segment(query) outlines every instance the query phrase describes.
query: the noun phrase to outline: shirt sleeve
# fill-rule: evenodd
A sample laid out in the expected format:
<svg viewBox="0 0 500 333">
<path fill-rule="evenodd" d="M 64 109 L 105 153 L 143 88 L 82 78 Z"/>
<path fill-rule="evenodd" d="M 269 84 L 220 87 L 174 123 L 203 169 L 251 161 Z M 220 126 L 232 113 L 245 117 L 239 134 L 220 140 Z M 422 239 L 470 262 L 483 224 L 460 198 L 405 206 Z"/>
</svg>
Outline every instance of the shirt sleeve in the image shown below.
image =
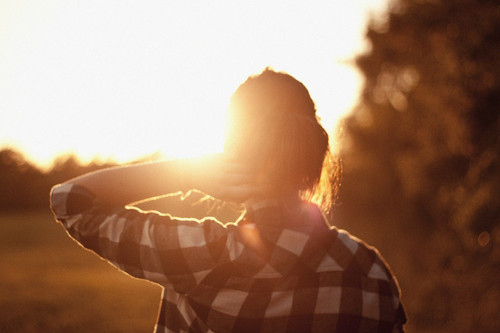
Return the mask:
<svg viewBox="0 0 500 333">
<path fill-rule="evenodd" d="M 407 319 L 405 311 L 402 304 L 398 299 L 396 311 L 396 322 L 394 326 L 393 331 L 395 333 L 403 333 L 405 332 L 404 327 L 404 325 L 407 321 Z"/>
<path fill-rule="evenodd" d="M 394 316 L 395 317 L 394 324 L 392 332 L 395 333 L 401 333 L 405 332 L 404 326 L 407 322 L 407 318 L 405 310 L 403 305 L 401 301 L 401 290 L 398 282 L 396 278 L 383 258 L 381 258 L 381 263 L 385 265 L 385 269 L 389 277 L 389 281 L 390 283 L 393 296 Z"/>
<path fill-rule="evenodd" d="M 187 293 L 194 287 L 215 267 L 224 261 L 227 235 L 227 229 L 220 223 L 212 218 L 203 220 L 174 218 L 169 215 L 155 212 L 145 212 L 133 207 L 115 207 L 103 205 L 92 193 L 82 186 L 70 184 L 63 184 L 54 186 L 51 192 L 51 208 L 57 221 L 61 223 L 74 240 L 134 277 L 147 279 L 162 285 L 171 285 L 178 293 Z"/>
</svg>

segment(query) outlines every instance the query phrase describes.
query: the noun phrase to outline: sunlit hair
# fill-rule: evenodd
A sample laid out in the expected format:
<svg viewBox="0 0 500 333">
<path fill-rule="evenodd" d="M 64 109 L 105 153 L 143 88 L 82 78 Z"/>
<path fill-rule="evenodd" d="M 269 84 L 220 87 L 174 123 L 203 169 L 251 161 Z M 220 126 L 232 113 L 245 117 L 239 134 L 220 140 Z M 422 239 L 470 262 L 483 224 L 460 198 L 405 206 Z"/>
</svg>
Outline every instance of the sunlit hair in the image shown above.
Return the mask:
<svg viewBox="0 0 500 333">
<path fill-rule="evenodd" d="M 232 95 L 228 111 L 228 122 L 225 145 L 225 151 L 230 152 L 254 167 L 262 182 L 269 185 L 272 189 L 270 194 L 279 196 L 298 192 L 304 200 L 316 202 L 326 210 L 331 209 L 332 199 L 336 193 L 336 169 L 333 165 L 329 148 L 329 136 L 321 125 L 316 114 L 316 109 L 307 89 L 303 84 L 288 74 L 276 72 L 268 68 L 258 75 L 249 77 Z"/>
</svg>

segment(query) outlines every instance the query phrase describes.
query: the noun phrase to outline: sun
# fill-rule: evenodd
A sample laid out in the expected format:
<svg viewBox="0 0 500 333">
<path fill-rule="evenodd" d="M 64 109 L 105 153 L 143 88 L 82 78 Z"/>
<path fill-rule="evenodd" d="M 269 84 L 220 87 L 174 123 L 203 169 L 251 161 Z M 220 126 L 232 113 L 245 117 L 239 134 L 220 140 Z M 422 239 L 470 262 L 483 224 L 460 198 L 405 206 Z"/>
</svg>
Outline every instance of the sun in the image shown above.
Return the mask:
<svg viewBox="0 0 500 333">
<path fill-rule="evenodd" d="M 0 11 L 0 21 L 6 29 L 0 29 L 0 147 L 9 146 L 20 149 L 39 165 L 47 166 L 56 156 L 73 154 L 86 163 L 96 158 L 126 163 L 159 151 L 169 158 L 187 157 L 221 151 L 223 146 L 226 108 L 232 93 L 249 75 L 257 74 L 268 66 L 289 73 L 305 84 L 316 103 L 325 128 L 331 130 L 337 120 L 350 109 L 359 89 L 359 80 L 351 67 L 339 65 L 338 60 L 349 58 L 360 46 L 360 28 L 365 17 L 357 8 L 361 0 L 339 3 L 327 1 L 312 6 L 306 2 L 287 3 L 286 11 L 281 3 L 257 0 L 243 3 L 231 1 L 211 2 L 172 2 L 168 1 L 136 2 L 103 1 L 98 3 L 83 1 L 70 2 L 61 0 L 29 2 L 19 0 L 11 2 Z"/>
<path fill-rule="evenodd" d="M 193 157 L 209 153 L 222 152 L 224 143 L 225 122 L 225 108 L 214 108 L 202 111 L 198 111 L 186 110 L 183 114 L 176 117 L 169 117 L 171 120 L 171 126 L 167 126 L 163 131 L 159 131 L 158 137 L 152 140 L 158 141 L 158 146 L 165 156 L 170 156 L 178 158 Z"/>
<path fill-rule="evenodd" d="M 188 96 L 177 95 L 175 99 L 171 99 L 168 105 L 164 109 L 157 112 L 151 113 L 144 117 L 134 109 L 125 110 L 121 112 L 130 112 L 136 116 L 130 116 L 123 120 L 110 131 L 103 131 L 99 136 L 89 137 L 85 144 L 79 143 L 78 155 L 88 159 L 95 158 L 95 152 L 100 142 L 105 141 L 107 146 L 104 155 L 119 163 L 126 163 L 142 156 L 159 153 L 165 159 L 194 157 L 211 153 L 222 152 L 224 143 L 225 121 L 226 109 L 221 105 L 205 103 L 203 109 L 196 109 L 186 106 L 183 102 Z M 129 135 L 116 137 L 113 135 L 117 132 L 130 134 Z M 191 91 L 192 94 L 197 94 L 197 91 Z"/>
</svg>

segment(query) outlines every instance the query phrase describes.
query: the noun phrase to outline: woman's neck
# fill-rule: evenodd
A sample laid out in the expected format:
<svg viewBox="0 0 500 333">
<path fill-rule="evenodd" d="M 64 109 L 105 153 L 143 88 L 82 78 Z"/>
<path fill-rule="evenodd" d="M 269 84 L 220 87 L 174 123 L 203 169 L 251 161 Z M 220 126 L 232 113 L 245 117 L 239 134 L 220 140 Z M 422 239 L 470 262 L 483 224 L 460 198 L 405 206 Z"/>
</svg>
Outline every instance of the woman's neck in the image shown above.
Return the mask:
<svg viewBox="0 0 500 333">
<path fill-rule="evenodd" d="M 261 206 L 266 206 L 274 204 L 284 204 L 288 206 L 293 206 L 297 205 L 300 201 L 300 197 L 298 192 L 288 192 L 283 194 L 277 195 L 265 195 L 257 197 L 253 197 L 244 202 L 245 207 L 247 210 L 252 209 L 257 209 Z"/>
</svg>

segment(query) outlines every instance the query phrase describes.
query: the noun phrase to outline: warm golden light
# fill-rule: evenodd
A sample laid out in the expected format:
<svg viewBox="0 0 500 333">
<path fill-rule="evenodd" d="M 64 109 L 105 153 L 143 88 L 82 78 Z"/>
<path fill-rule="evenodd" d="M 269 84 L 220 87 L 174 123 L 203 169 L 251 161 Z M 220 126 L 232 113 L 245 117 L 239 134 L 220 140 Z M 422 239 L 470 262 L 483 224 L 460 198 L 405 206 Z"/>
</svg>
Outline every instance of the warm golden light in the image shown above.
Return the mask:
<svg viewBox="0 0 500 333">
<path fill-rule="evenodd" d="M 210 2 L 193 1 L 173 2 L 168 1 L 124 2 L 115 0 L 70 2 L 61 0 L 43 1 L 0 1 L 0 148 L 11 146 L 24 152 L 37 163 L 47 165 L 56 155 L 75 152 L 85 162 L 95 157 L 125 161 L 161 150 L 168 157 L 183 157 L 222 150 L 226 106 L 233 91 L 248 75 L 258 73 L 268 66 L 291 73 L 309 88 L 325 127 L 332 131 L 339 118 L 351 108 L 358 94 L 360 82 L 355 69 L 340 63 L 363 49 L 362 35 L 369 8 L 382 7 L 379 1 L 370 6 L 366 0 L 338 3 L 332 1 L 288 2 L 251 1 L 245 2 L 224 1 Z"/>
</svg>

